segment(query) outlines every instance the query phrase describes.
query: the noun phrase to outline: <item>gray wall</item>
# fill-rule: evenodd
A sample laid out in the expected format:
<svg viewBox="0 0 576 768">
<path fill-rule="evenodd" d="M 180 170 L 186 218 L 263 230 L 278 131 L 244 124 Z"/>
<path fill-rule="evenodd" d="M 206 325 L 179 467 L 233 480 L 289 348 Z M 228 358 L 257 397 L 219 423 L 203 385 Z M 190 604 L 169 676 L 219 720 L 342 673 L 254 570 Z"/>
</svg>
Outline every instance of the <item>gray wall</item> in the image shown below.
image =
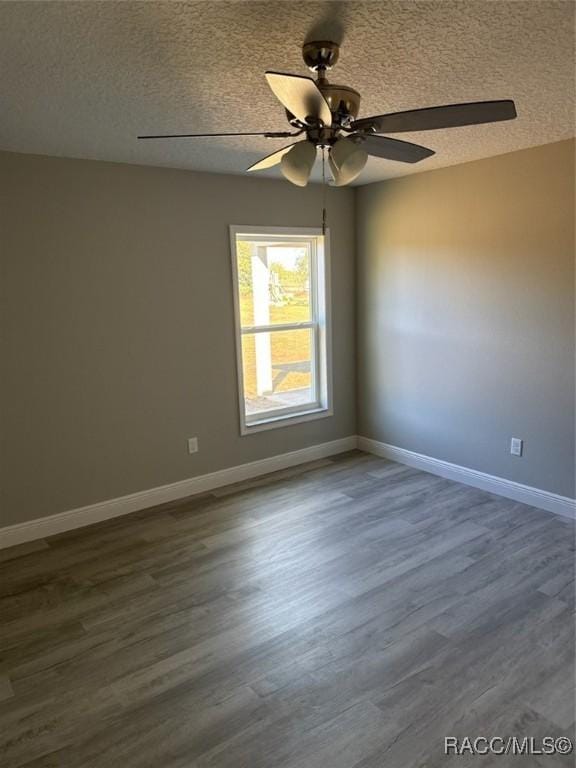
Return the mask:
<svg viewBox="0 0 576 768">
<path fill-rule="evenodd" d="M 332 252 L 335 417 L 244 437 L 239 435 L 228 227 L 228 223 L 316 227 L 320 217 L 321 189 L 296 189 L 285 182 L 106 163 L 0 153 L 1 376 L 0 381 L 1 497 L 0 526 L 20 522 L 356 433 L 569 496 L 574 496 L 574 142 L 565 142 L 352 190 L 329 190 Z M 354 343 L 354 231 L 357 235 L 357 352 Z M 511 435 L 525 439 L 525 456 L 518 460 L 507 453 Z M 185 439 L 198 435 L 201 452 L 189 457 Z M 355 391 L 356 368 L 359 372 L 359 397 Z"/>
<path fill-rule="evenodd" d="M 228 224 L 318 226 L 321 216 L 321 189 L 317 185 L 302 191 L 284 182 L 97 162 L 0 153 L 0 229 L 2 298 L 1 399 L 2 476 L 1 525 L 20 522 L 227 467 L 355 434 L 354 307 L 354 191 L 329 190 L 329 209 L 332 245 L 334 417 L 244 437 L 239 432 Z M 190 435 L 199 437 L 200 453 L 188 456 L 185 442 Z"/>
<path fill-rule="evenodd" d="M 357 318 L 359 369 L 359 433 L 367 437 L 568 496 L 574 496 L 574 141 L 567 141 L 364 187 L 357 193 Z M 508 454 L 511 435 L 526 440 L 523 459 Z"/>
</svg>

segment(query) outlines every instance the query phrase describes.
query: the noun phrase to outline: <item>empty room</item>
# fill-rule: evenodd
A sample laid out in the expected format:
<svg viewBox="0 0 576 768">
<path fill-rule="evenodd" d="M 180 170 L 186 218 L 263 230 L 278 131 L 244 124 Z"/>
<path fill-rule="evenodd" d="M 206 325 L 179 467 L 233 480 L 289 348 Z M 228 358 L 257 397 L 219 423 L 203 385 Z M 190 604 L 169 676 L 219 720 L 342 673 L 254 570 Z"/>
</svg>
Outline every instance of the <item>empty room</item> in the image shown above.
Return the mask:
<svg viewBox="0 0 576 768">
<path fill-rule="evenodd" d="M 436 768 L 443 765 L 569 767 L 575 765 L 575 476 L 575 214 L 576 6 L 572 0 L 388 0 L 380 2 L 101 0 L 0 1 L 0 768 Z"/>
</svg>

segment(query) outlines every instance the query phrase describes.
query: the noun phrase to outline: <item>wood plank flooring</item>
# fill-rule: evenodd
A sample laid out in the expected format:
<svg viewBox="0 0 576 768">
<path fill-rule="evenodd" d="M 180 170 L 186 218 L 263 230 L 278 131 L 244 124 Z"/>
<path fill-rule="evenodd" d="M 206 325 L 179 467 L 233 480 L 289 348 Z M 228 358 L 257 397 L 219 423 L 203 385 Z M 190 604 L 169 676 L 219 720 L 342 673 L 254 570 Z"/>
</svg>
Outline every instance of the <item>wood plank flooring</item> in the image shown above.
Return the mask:
<svg viewBox="0 0 576 768">
<path fill-rule="evenodd" d="M 574 526 L 572 521 L 365 454 L 354 452 L 0 553 L 0 765 L 7 768 L 433 768 L 451 761 L 458 765 L 574 766 L 574 756 L 446 758 L 443 752 L 444 736 L 574 736 Z"/>
</svg>

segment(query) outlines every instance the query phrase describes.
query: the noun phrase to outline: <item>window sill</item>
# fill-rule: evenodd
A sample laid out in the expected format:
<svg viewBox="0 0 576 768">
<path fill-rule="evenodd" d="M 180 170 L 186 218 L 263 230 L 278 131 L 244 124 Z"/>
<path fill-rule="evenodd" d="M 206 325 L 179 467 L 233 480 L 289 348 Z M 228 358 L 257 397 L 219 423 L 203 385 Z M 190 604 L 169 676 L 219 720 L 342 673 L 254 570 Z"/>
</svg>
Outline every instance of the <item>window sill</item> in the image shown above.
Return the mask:
<svg viewBox="0 0 576 768">
<path fill-rule="evenodd" d="M 282 416 L 282 415 L 269 418 L 263 418 L 260 420 L 241 425 L 241 434 L 244 436 L 258 432 L 272 429 L 276 429 L 332 416 L 334 411 L 330 408 L 325 407 L 321 407 L 311 410 L 309 410 Z"/>
</svg>

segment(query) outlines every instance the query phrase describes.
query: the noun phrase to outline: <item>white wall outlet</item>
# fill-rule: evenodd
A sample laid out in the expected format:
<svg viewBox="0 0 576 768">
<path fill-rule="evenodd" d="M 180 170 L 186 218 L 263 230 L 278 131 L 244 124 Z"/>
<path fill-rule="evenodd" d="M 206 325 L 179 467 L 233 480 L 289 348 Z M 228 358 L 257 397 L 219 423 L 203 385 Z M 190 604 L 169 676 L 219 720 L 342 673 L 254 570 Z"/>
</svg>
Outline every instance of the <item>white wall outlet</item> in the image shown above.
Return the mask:
<svg viewBox="0 0 576 768">
<path fill-rule="evenodd" d="M 522 456 L 523 446 L 523 440 L 518 438 L 511 438 L 510 453 L 515 456 Z"/>
<path fill-rule="evenodd" d="M 199 449 L 198 444 L 198 438 L 196 437 L 192 437 L 194 438 L 189 438 L 187 442 L 188 444 L 188 453 L 191 454 L 197 453 Z"/>
</svg>

